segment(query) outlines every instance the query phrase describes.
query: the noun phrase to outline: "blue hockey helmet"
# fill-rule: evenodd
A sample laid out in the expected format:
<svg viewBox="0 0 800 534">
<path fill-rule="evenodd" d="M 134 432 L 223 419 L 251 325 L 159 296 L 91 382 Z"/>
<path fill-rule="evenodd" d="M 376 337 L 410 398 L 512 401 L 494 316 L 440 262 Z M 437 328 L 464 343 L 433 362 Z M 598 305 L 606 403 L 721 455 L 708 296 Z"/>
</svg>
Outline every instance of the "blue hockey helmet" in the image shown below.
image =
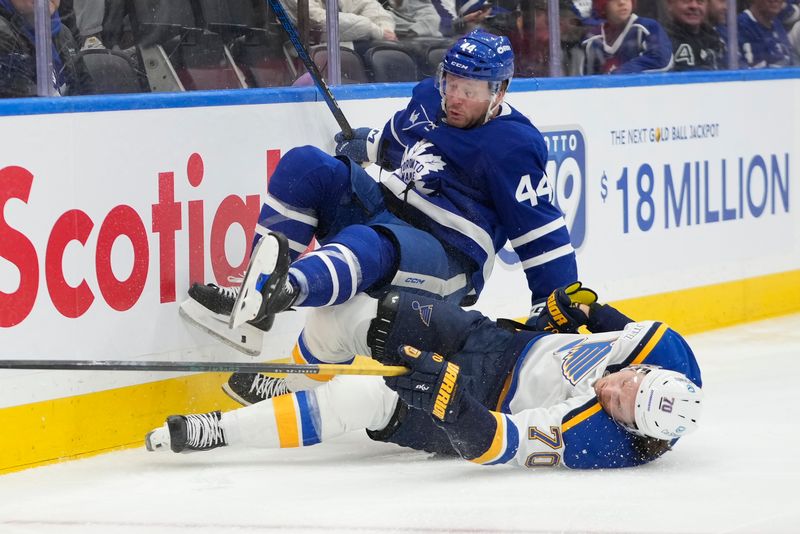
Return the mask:
<svg viewBox="0 0 800 534">
<path fill-rule="evenodd" d="M 442 63 L 442 71 L 448 73 L 463 77 L 491 82 L 501 82 L 512 78 L 514 71 L 514 56 L 509 39 L 505 36 L 500 36 L 492 34 L 480 29 L 475 29 L 457 41 L 444 56 Z"/>
</svg>

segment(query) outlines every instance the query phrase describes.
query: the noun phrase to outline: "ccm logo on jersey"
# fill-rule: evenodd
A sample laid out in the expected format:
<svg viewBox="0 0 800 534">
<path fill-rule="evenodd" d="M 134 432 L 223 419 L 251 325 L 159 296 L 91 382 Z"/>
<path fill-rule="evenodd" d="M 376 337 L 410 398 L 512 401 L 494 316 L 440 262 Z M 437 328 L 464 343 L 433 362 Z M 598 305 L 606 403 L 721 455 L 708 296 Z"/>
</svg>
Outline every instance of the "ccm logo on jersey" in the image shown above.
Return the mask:
<svg viewBox="0 0 800 534">
<path fill-rule="evenodd" d="M 443 421 L 445 420 L 446 413 L 456 387 L 456 383 L 460 370 L 459 366 L 451 362 L 448 362 L 442 382 L 439 388 L 432 412 L 434 416 Z"/>
<path fill-rule="evenodd" d="M 409 277 L 404 280 L 404 282 L 412 284 L 423 284 L 425 280 L 423 279 L 418 278 L 414 277 Z"/>
</svg>

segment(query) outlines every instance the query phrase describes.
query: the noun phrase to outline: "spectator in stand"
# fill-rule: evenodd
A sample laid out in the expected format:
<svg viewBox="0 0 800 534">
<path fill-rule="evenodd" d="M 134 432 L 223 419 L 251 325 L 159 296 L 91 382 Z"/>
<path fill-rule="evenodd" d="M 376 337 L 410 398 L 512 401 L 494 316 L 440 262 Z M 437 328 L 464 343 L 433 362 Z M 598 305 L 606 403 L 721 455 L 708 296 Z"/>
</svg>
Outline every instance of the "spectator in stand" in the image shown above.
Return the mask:
<svg viewBox="0 0 800 534">
<path fill-rule="evenodd" d="M 779 14 L 778 17 L 788 33 L 796 24 L 800 19 L 800 0 L 787 0 L 783 8 Z"/>
<path fill-rule="evenodd" d="M 571 0 L 560 0 L 559 5 L 561 50 L 562 54 L 562 73 L 566 76 L 573 76 L 580 75 L 585 61 L 585 52 L 581 44 L 587 35 L 588 28 L 584 21 L 590 14 L 589 10 L 585 13 L 581 12 L 577 4 Z"/>
<path fill-rule="evenodd" d="M 663 27 L 655 20 L 638 16 L 633 12 L 635 0 L 594 0 L 594 9 L 597 16 L 605 21 L 600 27 L 600 33 L 589 38 L 583 43 L 586 53 L 586 58 L 583 74 L 616 74 L 639 73 L 668 71 L 673 67 L 672 45 Z"/>
<path fill-rule="evenodd" d="M 725 55 L 725 46 L 720 36 L 714 28 L 706 22 L 706 0 L 667 0 L 667 4 L 670 20 L 664 27 L 672 42 L 674 62 L 673 69 L 677 71 L 694 70 L 717 70 L 723 67 Z"/>
<path fill-rule="evenodd" d="M 442 37 L 440 30 L 441 18 L 434 4 L 429 0 L 389 0 L 383 5 L 394 16 L 395 26 L 395 32 L 400 38 L 421 36 L 426 37 Z"/>
<path fill-rule="evenodd" d="M 788 34 L 789 41 L 794 51 L 795 57 L 800 57 L 800 23 L 796 23 Z"/>
<path fill-rule="evenodd" d="M 34 23 L 34 0 L 0 0 L 0 97 L 26 97 L 37 96 L 36 61 Z M 49 0 L 49 9 L 51 16 L 50 25 L 52 37 L 52 55 L 53 69 L 50 76 L 55 93 L 60 95 L 79 94 L 88 86 L 88 76 L 79 60 L 75 60 L 78 50 L 72 33 L 62 25 L 58 12 L 60 0 Z"/>
<path fill-rule="evenodd" d="M 784 8 L 784 0 L 752 0 L 749 8 L 740 13 L 737 19 L 738 27 L 738 42 L 741 60 L 739 65 L 743 68 L 783 67 L 797 64 L 796 55 L 790 44 L 787 33 L 778 16 Z"/>
<path fill-rule="evenodd" d="M 727 19 L 728 5 L 727 0 L 708 0 L 706 8 L 707 22 L 717 31 L 727 48 Z"/>
<path fill-rule="evenodd" d="M 77 19 L 78 36 L 81 49 L 101 49 L 105 48 L 102 41 L 103 22 L 105 13 L 105 4 L 106 0 L 73 0 L 75 15 Z"/>
<path fill-rule="evenodd" d="M 366 40 L 378 40 L 397 41 L 394 17 L 376 0 L 339 0 L 339 40 L 343 42 Z M 313 29 L 323 34 L 323 40 L 328 40 L 324 36 L 326 29 L 326 0 L 309 0 L 309 18 Z M 280 0 L 290 16 L 296 23 L 297 17 L 297 0 Z"/>
<path fill-rule="evenodd" d="M 491 3 L 481 0 L 432 0 L 431 2 L 440 15 L 440 32 L 445 36 L 453 36 L 462 35 L 479 26 L 489 17 L 492 11 Z"/>
<path fill-rule="evenodd" d="M 536 0 L 532 2 L 533 12 L 533 18 L 529 15 L 523 17 L 523 31 L 524 39 L 515 41 L 518 51 L 518 75 L 525 77 L 540 77 L 549 75 L 549 25 L 546 0 Z M 562 74 L 566 76 L 580 75 L 582 70 L 585 59 L 584 49 L 581 45 L 587 34 L 587 27 L 584 23 L 584 18 L 575 3 L 571 0 L 559 0 L 559 11 L 562 69 Z"/>
</svg>

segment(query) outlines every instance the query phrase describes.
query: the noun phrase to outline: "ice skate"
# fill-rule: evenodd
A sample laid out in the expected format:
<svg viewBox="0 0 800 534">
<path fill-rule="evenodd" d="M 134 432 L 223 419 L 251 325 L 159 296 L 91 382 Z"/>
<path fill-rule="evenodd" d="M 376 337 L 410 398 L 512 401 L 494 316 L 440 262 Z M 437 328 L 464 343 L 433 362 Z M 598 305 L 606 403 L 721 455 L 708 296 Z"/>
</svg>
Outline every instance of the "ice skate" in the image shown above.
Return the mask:
<svg viewBox="0 0 800 534">
<path fill-rule="evenodd" d="M 253 249 L 248 267 L 243 280 L 241 288 L 237 295 L 229 321 L 229 326 L 233 331 L 246 322 L 256 323 L 269 322 L 270 328 L 275 314 L 288 309 L 297 297 L 296 293 L 288 279 L 288 272 L 290 264 L 289 249 L 287 238 L 279 232 L 271 232 L 266 236 L 262 237 Z"/>
<path fill-rule="evenodd" d="M 145 438 L 145 446 L 148 451 L 162 451 L 171 450 L 176 453 L 208 450 L 227 445 L 223 430 L 220 424 L 221 414 L 220 410 L 203 414 L 175 415 L 168 417 L 164 425 L 148 433 Z"/>
<path fill-rule="evenodd" d="M 234 400 L 244 406 L 246 406 L 281 395 L 291 393 L 287 386 L 284 378 L 280 378 L 267 376 L 260 373 L 234 373 L 222 387 L 223 391 Z"/>
<path fill-rule="evenodd" d="M 188 293 L 189 297 L 180 305 L 179 313 L 186 321 L 240 351 L 252 356 L 257 356 L 261 353 L 263 344 L 263 333 L 271 328 L 274 316 L 265 317 L 264 321 L 242 324 L 237 330 L 231 330 L 228 325 L 230 315 L 239 292 L 239 287 L 221 287 L 214 284 L 193 284 Z M 235 278 L 229 278 L 230 282 L 241 283 L 241 279 Z"/>
</svg>

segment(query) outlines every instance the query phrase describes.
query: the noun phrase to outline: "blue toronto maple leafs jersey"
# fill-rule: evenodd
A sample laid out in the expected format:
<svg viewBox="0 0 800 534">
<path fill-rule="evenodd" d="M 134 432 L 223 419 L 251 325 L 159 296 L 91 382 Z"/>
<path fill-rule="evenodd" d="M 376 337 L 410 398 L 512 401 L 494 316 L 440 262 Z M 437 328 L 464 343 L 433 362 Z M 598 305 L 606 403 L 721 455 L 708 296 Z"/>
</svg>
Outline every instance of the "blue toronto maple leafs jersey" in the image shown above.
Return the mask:
<svg viewBox="0 0 800 534">
<path fill-rule="evenodd" d="M 483 464 L 514 464 L 524 467 L 548 467 L 563 466 L 579 469 L 626 467 L 638 465 L 651 461 L 665 451 L 649 452 L 642 447 L 646 440 L 623 429 L 601 408 L 593 387 L 595 382 L 607 372 L 614 372 L 629 365 L 650 364 L 684 373 L 696 386 L 702 386 L 700 370 L 692 350 L 681 336 L 662 323 L 648 321 L 629 323 L 622 331 L 588 335 L 547 335 L 536 338 L 522 351 L 492 414 L 497 422 L 493 439 L 487 450 L 471 461 Z"/>
<path fill-rule="evenodd" d="M 673 65 L 672 44 L 663 27 L 655 20 L 632 14 L 620 35 L 612 43 L 606 42 L 605 25 L 601 26 L 601 33 L 588 38 L 582 43 L 586 51 L 583 74 L 619 74 L 666 71 L 671 69 Z"/>
<path fill-rule="evenodd" d="M 545 172 L 547 151 L 542 134 L 520 113 L 504 102 L 498 116 L 482 126 L 466 129 L 451 127 L 444 122 L 441 97 L 431 78 L 418 83 L 407 107 L 394 115 L 382 129 L 382 165 L 396 170 L 390 174 L 382 173 L 380 180 L 387 191 L 387 203 L 396 214 L 415 226 L 427 230 L 471 265 L 470 277 L 475 293 L 479 294 L 491 272 L 496 252 L 509 240 L 520 258 L 534 301 L 543 299 L 553 290 L 577 279 L 575 256 L 563 215 L 553 203 L 553 190 Z"/>
<path fill-rule="evenodd" d="M 767 28 L 757 21 L 750 10 L 745 10 L 738 15 L 738 37 L 740 53 L 740 62 L 742 67 L 756 68 L 788 66 L 793 64 L 793 58 L 792 49 L 785 30 L 779 19 L 774 19 L 771 27 Z"/>
</svg>

